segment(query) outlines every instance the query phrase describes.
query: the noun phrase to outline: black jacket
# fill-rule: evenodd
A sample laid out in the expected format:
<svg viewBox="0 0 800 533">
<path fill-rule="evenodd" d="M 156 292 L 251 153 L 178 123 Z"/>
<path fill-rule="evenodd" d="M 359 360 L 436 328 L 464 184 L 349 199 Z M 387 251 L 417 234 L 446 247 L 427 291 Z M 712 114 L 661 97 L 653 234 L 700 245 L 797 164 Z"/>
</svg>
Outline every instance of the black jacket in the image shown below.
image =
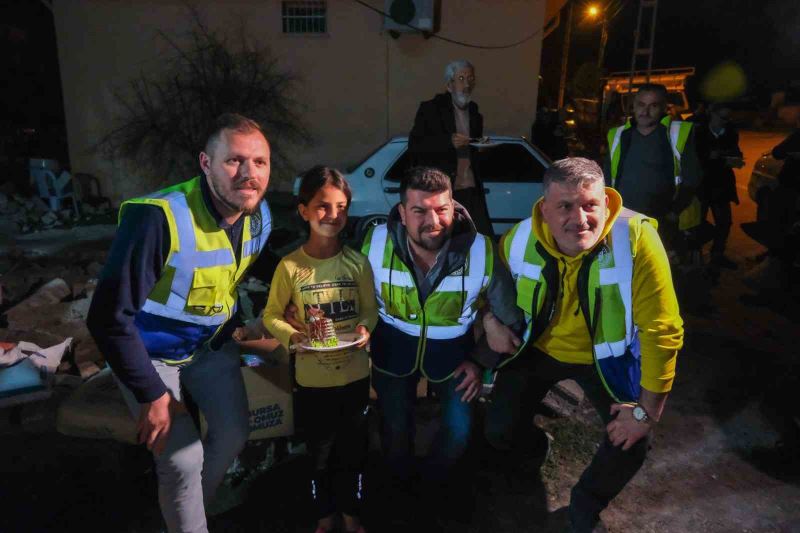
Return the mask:
<svg viewBox="0 0 800 533">
<path fill-rule="evenodd" d="M 449 93 L 437 94 L 432 100 L 422 102 L 418 108 L 413 127 L 409 135 L 409 152 L 413 166 L 428 166 L 440 169 L 454 179 L 457 166 L 457 155 L 451 139 L 456 130 L 455 117 L 452 99 Z M 470 137 L 483 137 L 483 117 L 479 112 L 477 103 L 471 102 L 468 104 Z"/>
<path fill-rule="evenodd" d="M 774 158 L 785 161 L 783 166 L 778 176 L 779 183 L 783 186 L 793 189 L 800 189 L 800 160 L 791 158 L 787 155 L 792 152 L 800 152 L 800 129 L 796 129 L 791 134 L 772 150 L 772 154 Z"/>
<path fill-rule="evenodd" d="M 719 137 L 715 137 L 707 123 L 699 123 L 696 128 L 696 147 L 703 171 L 704 178 L 699 193 L 700 198 L 706 203 L 711 203 L 715 204 L 729 202 L 739 203 L 734 172 L 732 168 L 726 165 L 725 156 L 742 157 L 742 153 L 738 146 L 739 137 L 738 133 L 730 124 Z M 711 152 L 717 152 L 717 158 L 711 159 Z"/>
<path fill-rule="evenodd" d="M 397 376 L 411 375 L 418 370 L 434 382 L 443 381 L 466 359 L 471 359 L 485 367 L 494 367 L 505 355 L 491 351 L 484 336 L 475 346 L 472 329 L 460 338 L 444 340 L 427 339 L 423 344 L 419 338 L 405 333 L 379 319 L 371 337 L 371 357 L 375 368 Z M 513 278 L 494 250 L 493 274 L 485 293 L 485 298 L 493 313 L 503 323 L 520 333 L 524 326 L 524 317 L 517 306 Z M 476 230 L 466 210 L 456 203 L 453 232 L 446 253 L 444 264 L 435 281 L 434 287 L 438 286 L 447 275 L 452 275 L 462 269 L 476 236 Z M 394 247 L 395 261 L 404 263 L 409 272 L 414 272 L 413 262 L 408 252 L 405 227 L 401 222 L 397 206 L 390 213 L 387 228 Z M 371 231 L 366 239 L 373 237 Z"/>
</svg>

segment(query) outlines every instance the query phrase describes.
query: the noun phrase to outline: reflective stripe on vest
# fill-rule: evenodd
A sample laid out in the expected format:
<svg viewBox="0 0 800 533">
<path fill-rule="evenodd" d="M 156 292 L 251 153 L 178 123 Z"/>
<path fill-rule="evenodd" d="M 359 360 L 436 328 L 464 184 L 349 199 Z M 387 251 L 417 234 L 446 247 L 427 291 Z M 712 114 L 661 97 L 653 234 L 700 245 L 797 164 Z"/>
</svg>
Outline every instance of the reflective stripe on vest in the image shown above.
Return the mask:
<svg viewBox="0 0 800 533">
<path fill-rule="evenodd" d="M 630 227 L 634 217 L 639 217 L 636 223 L 644 217 L 624 208 L 612 227 L 608 240 L 610 252 L 601 253 L 594 260 L 597 264 L 597 277 L 593 284 L 590 276 L 587 301 L 593 302 L 595 290 L 599 288 L 603 297 L 600 317 L 590 316 L 590 320 L 601 320 L 593 342 L 594 356 L 599 360 L 610 357 L 618 357 L 624 355 L 628 347 L 637 346 L 636 340 L 638 332 L 633 322 L 632 305 L 632 291 L 633 259 L 631 249 Z M 546 283 L 541 274 L 546 260 L 536 250 L 536 238 L 531 230 L 533 220 L 529 218 L 517 224 L 508 253 L 508 260 L 510 269 L 520 293 L 531 294 L 532 290 L 520 290 L 520 285 L 527 283 L 535 284 Z M 518 301 L 518 305 L 524 312 L 527 325 L 524 340 L 530 339 L 534 304 L 539 309 L 545 300 L 545 291 L 540 291 L 536 302 L 529 300 Z M 595 312 L 590 304 L 590 314 Z"/>
<path fill-rule="evenodd" d="M 508 258 L 510 270 L 518 285 L 528 283 L 539 283 L 541 279 L 541 273 L 544 266 L 544 260 L 537 252 L 533 258 L 537 263 L 526 262 L 525 257 L 532 255 L 527 253 L 529 239 L 532 235 L 532 218 L 528 218 L 517 224 L 511 243 Z M 523 341 L 528 342 L 531 333 L 533 309 L 520 306 L 524 313 L 526 322 L 526 326 L 523 336 Z M 532 294 L 532 291 L 523 291 L 524 295 Z M 537 305 L 541 305 L 541 298 Z M 520 347 L 520 352 L 524 345 Z"/>
<path fill-rule="evenodd" d="M 632 306 L 632 292 L 633 260 L 631 248 L 630 229 L 630 220 L 638 214 L 624 208 L 612 227 L 610 234 L 610 248 L 614 263 L 603 265 L 604 257 L 596 260 L 600 262 L 599 275 L 599 287 L 617 287 L 620 302 L 614 302 L 610 308 L 604 298 L 601 314 L 607 317 L 609 312 L 613 313 L 613 320 L 616 324 L 623 319 L 625 335 L 623 339 L 604 339 L 600 342 L 595 337 L 594 351 L 597 359 L 622 356 L 633 342 L 638 333 L 633 321 Z M 618 307 L 622 303 L 622 310 Z"/>
<path fill-rule="evenodd" d="M 384 322 L 409 335 L 420 337 L 425 327 L 425 337 L 431 339 L 448 339 L 457 338 L 467 333 L 475 320 L 478 310 L 476 304 L 482 290 L 488 285 L 491 275 L 491 248 L 483 235 L 477 235 L 470 249 L 467 260 L 463 268 L 464 272 L 460 272 L 446 276 L 426 299 L 425 305 L 420 307 L 417 288 L 412 274 L 401 260 L 393 261 L 393 245 L 386 225 L 380 225 L 373 229 L 370 242 L 368 257 L 373 270 L 375 292 L 378 303 L 378 312 Z M 425 321 L 423 325 L 421 313 L 409 313 L 405 316 L 398 316 L 390 313 L 391 305 L 387 305 L 386 296 L 392 294 L 392 288 L 403 288 L 401 297 L 413 307 L 425 312 Z M 440 315 L 441 307 L 437 308 L 437 298 L 445 298 L 463 301 L 460 317 L 448 317 Z M 408 304 L 401 307 L 408 308 Z"/>
<path fill-rule="evenodd" d="M 660 123 L 666 127 L 670 147 L 673 155 L 674 177 L 674 183 L 677 188 L 682 182 L 681 159 L 694 123 L 683 121 L 674 121 L 668 116 L 662 119 Z M 621 139 L 623 132 L 631 128 L 632 124 L 629 119 L 624 126 L 610 129 L 607 136 L 610 153 L 611 186 L 615 187 L 621 161 Z M 679 215 L 678 228 L 683 231 L 689 230 L 701 224 L 702 220 L 701 206 L 695 195 L 689 204 Z"/>
<path fill-rule="evenodd" d="M 674 172 L 675 185 L 678 186 L 682 182 L 680 161 L 688 139 L 693 123 L 682 121 L 672 121 L 668 115 L 659 122 L 667 128 L 670 147 L 673 154 Z M 623 126 L 610 129 L 608 133 L 608 138 L 611 166 L 611 186 L 615 187 L 616 180 L 621 162 L 621 139 L 623 132 L 632 127 L 631 121 L 627 121 Z"/>
<path fill-rule="evenodd" d="M 170 250 L 162 277 L 166 275 L 167 266 L 173 270 L 166 302 L 154 299 L 152 291 L 142 308 L 142 312 L 203 326 L 217 326 L 225 322 L 234 311 L 236 299 L 232 292 L 241 276 L 264 248 L 271 230 L 271 216 L 266 200 L 260 203 L 261 224 L 259 234 L 253 235 L 250 226 L 254 217 L 246 216 L 242 233 L 242 255 L 238 266 L 235 260 L 234 252 L 226 236 L 227 248 L 211 249 L 199 249 L 198 238 L 202 236 L 204 231 L 197 223 L 198 216 L 192 210 L 206 209 L 204 205 L 189 205 L 189 198 L 193 193 L 201 203 L 202 197 L 199 193 L 199 180 L 195 179 L 141 198 L 132 200 L 124 203 L 139 203 L 160 206 L 164 212 L 170 227 Z M 213 306 L 202 310 L 194 308 L 187 301 L 192 288 L 198 290 L 215 291 Z M 207 275 L 202 269 L 208 269 L 219 267 L 232 271 L 227 287 L 218 287 L 219 276 Z M 216 227 L 215 232 L 224 231 Z"/>
</svg>

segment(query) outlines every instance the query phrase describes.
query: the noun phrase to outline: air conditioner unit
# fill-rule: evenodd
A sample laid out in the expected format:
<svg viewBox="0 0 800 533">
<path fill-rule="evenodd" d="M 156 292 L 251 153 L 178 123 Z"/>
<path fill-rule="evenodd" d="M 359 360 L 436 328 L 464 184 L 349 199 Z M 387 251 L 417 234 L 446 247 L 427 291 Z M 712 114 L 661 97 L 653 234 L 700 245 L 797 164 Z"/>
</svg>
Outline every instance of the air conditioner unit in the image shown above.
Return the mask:
<svg viewBox="0 0 800 533">
<path fill-rule="evenodd" d="M 390 16 L 384 16 L 384 29 L 391 32 L 401 32 L 410 33 L 418 30 L 431 33 L 438 31 L 437 8 L 437 0 L 385 0 L 385 13 Z"/>
</svg>

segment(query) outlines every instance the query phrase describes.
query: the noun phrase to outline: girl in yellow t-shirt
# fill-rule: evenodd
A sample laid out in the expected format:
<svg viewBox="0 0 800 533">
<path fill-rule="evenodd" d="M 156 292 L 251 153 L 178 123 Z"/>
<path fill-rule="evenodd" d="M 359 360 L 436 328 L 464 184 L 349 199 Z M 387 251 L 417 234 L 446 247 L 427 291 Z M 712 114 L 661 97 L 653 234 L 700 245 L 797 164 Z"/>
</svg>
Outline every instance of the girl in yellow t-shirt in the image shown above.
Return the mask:
<svg viewBox="0 0 800 533">
<path fill-rule="evenodd" d="M 311 228 L 307 242 L 282 259 L 274 275 L 264 316 L 265 327 L 285 346 L 306 344 L 308 332 L 299 330 L 284 319 L 284 310 L 290 303 L 297 307 L 298 319 L 307 324 L 311 314 L 331 319 L 339 336 L 344 333 L 357 333 L 359 341 L 348 349 L 329 351 L 310 351 L 298 349 L 295 362 L 296 391 L 294 396 L 297 426 L 306 436 L 313 463 L 313 472 L 309 487 L 318 515 L 317 533 L 332 531 L 336 511 L 342 512 L 345 531 L 366 533 L 359 519 L 363 493 L 363 473 L 367 452 L 367 430 L 366 417 L 369 395 L 369 362 L 365 347 L 378 318 L 371 267 L 366 257 L 341 243 L 339 234 L 345 226 L 351 195 L 350 187 L 339 171 L 318 165 L 304 175 L 300 186 L 298 212 Z"/>
</svg>

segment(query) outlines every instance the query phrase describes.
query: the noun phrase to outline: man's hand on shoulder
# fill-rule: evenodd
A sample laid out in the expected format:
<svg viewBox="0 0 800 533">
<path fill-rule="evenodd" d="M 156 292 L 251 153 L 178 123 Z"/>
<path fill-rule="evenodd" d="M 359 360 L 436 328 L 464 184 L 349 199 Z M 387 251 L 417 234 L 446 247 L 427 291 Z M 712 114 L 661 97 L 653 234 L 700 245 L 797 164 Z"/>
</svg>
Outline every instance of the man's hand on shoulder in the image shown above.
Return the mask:
<svg viewBox="0 0 800 533">
<path fill-rule="evenodd" d="M 607 430 L 610 441 L 614 446 L 618 446 L 622 445 L 622 450 L 626 451 L 649 433 L 652 427 L 652 422 L 646 421 L 639 421 L 634 418 L 633 413 L 634 406 L 629 404 L 625 404 L 613 403 L 610 410 L 612 415 L 616 414 L 616 418 L 607 425 Z"/>
<path fill-rule="evenodd" d="M 168 391 L 152 402 L 142 404 L 142 407 L 137 425 L 138 439 L 139 444 L 144 443 L 156 456 L 160 455 L 164 450 L 171 428 L 173 416 L 186 412 L 185 406 L 174 398 Z"/>
<path fill-rule="evenodd" d="M 456 392 L 465 391 L 461 398 L 461 402 L 470 402 L 477 396 L 481 389 L 482 385 L 480 367 L 471 361 L 464 361 L 455 369 L 452 379 L 457 379 L 461 374 L 465 375 L 455 390 Z"/>
<path fill-rule="evenodd" d="M 498 353 L 515 354 L 522 343 L 521 339 L 518 338 L 511 329 L 498 320 L 491 312 L 486 312 L 482 321 L 488 343 L 491 350 Z"/>
</svg>

